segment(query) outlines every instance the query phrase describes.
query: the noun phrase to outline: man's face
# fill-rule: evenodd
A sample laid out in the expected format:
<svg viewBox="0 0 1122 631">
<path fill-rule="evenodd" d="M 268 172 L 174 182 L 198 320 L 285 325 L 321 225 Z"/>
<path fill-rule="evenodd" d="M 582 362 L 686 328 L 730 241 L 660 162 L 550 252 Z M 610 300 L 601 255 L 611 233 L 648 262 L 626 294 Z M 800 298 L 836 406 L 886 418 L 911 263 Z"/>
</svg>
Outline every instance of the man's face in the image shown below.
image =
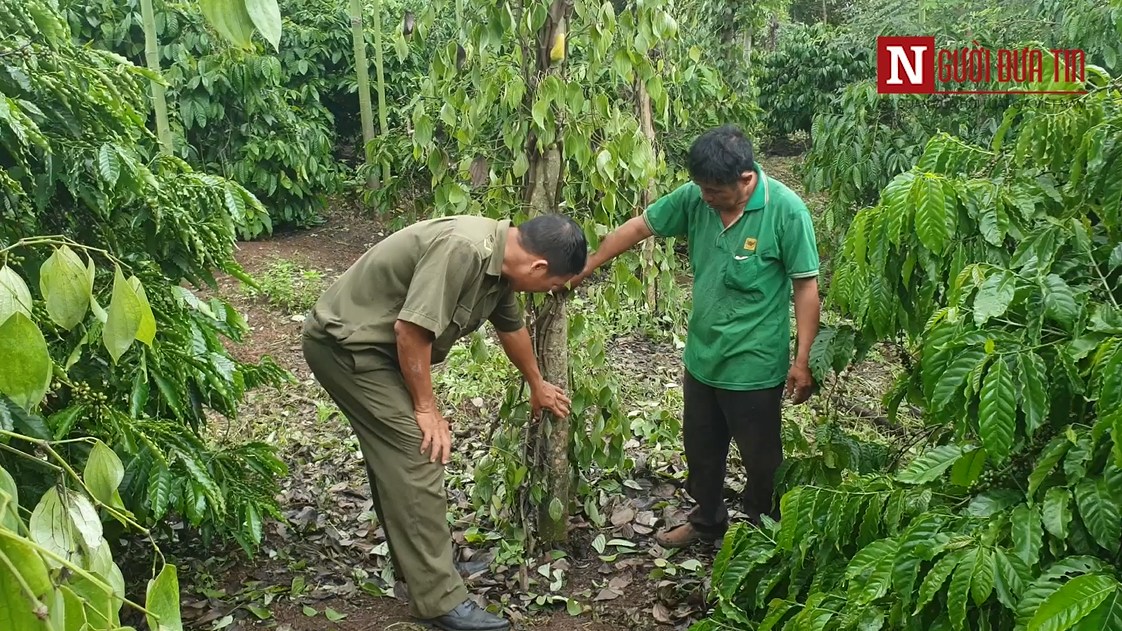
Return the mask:
<svg viewBox="0 0 1122 631">
<path fill-rule="evenodd" d="M 740 211 L 746 204 L 756 178 L 755 173 L 750 171 L 742 174 L 739 180 L 731 184 L 720 185 L 716 184 L 697 182 L 704 202 L 718 212 L 733 213 Z"/>
<path fill-rule="evenodd" d="M 521 266 L 510 274 L 509 278 L 511 286 L 515 291 L 533 293 L 545 293 L 564 289 L 567 283 L 572 279 L 573 275 L 558 276 L 549 274 L 547 262 L 543 259 L 532 261 L 525 266 Z"/>
</svg>

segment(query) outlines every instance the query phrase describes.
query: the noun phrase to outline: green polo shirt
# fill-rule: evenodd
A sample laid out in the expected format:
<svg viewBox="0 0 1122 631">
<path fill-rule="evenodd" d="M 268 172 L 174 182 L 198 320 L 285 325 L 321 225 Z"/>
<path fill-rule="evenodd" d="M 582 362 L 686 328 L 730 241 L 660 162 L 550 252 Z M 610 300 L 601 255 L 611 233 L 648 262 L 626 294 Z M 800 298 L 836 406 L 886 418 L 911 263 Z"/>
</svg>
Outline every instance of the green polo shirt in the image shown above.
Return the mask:
<svg viewBox="0 0 1122 631">
<path fill-rule="evenodd" d="M 443 362 L 455 341 L 478 329 L 486 318 L 501 332 L 518 331 L 525 323 L 516 295 L 501 275 L 507 232 L 511 222 L 475 216 L 454 216 L 421 221 L 396 232 L 373 246 L 327 289 L 308 314 L 304 328 L 308 335 L 330 338 L 355 354 L 356 370 L 378 366 L 379 355 L 397 360 L 395 321 L 401 318 L 433 332 L 432 364 Z"/>
<path fill-rule="evenodd" d="M 759 182 L 742 215 L 726 230 L 718 213 L 702 200 L 699 186 L 690 181 L 648 206 L 643 215 L 649 230 L 661 237 L 687 237 L 693 278 L 693 307 L 689 322 L 684 358 L 685 368 L 698 380 L 714 387 L 737 391 L 770 388 L 785 382 L 790 367 L 792 279 L 818 276 L 819 258 L 811 216 L 803 200 L 781 182 L 768 178 L 757 164 Z"/>
</svg>

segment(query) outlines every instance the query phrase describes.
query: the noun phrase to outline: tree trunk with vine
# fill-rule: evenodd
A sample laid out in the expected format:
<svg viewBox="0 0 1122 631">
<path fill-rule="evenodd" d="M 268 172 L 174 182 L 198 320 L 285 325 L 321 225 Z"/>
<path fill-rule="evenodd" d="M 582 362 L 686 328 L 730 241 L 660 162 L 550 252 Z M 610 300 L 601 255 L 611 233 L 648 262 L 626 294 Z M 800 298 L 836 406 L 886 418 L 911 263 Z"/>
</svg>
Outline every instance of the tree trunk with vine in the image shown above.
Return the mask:
<svg viewBox="0 0 1122 631">
<path fill-rule="evenodd" d="M 544 410 L 536 426 L 537 451 L 541 456 L 535 476 L 544 483 L 544 493 L 536 508 L 537 540 L 547 546 L 566 540 L 572 482 L 569 454 L 571 427 L 569 418 L 558 418 Z M 557 212 L 561 196 L 564 163 L 559 133 L 548 147 L 538 147 L 539 136 L 532 132 L 527 136 L 526 151 L 529 168 L 525 177 L 523 199 L 535 216 Z M 551 295 L 544 300 L 534 326 L 535 344 L 542 374 L 545 379 L 563 389 L 568 389 L 568 357 L 567 342 L 568 322 L 564 297 Z M 529 78 L 526 99 L 531 105 L 541 82 L 548 74 L 560 74 L 565 60 L 551 61 L 550 52 L 557 38 L 565 36 L 568 19 L 573 7 L 572 0 L 553 0 L 546 21 L 539 32 L 536 44 L 537 62 Z"/>
<path fill-rule="evenodd" d="M 646 285 L 646 297 L 648 308 L 654 309 L 657 303 L 657 283 L 658 271 L 654 261 L 655 242 L 654 238 L 649 238 L 642 244 L 642 277 Z M 651 100 L 642 78 L 636 80 L 637 100 L 637 106 L 642 132 L 650 144 L 653 152 L 653 159 L 657 162 L 658 154 L 653 123 Z M 636 210 L 636 215 L 641 214 L 654 200 L 656 192 L 654 179 L 652 177 L 640 194 L 640 203 Z"/>
</svg>

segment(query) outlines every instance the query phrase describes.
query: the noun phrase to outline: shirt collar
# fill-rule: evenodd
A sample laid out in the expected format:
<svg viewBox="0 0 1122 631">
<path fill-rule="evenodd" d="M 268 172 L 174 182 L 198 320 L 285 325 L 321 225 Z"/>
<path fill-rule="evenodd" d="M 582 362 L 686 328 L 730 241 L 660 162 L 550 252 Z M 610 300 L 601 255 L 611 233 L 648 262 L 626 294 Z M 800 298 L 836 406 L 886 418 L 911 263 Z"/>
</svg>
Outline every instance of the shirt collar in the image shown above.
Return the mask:
<svg viewBox="0 0 1122 631">
<path fill-rule="evenodd" d="M 499 221 L 494 234 L 494 244 L 486 270 L 487 274 L 493 276 L 501 276 L 502 269 L 507 236 L 511 223 L 508 219 Z"/>
<path fill-rule="evenodd" d="M 759 210 L 764 208 L 767 200 L 767 177 L 762 168 L 758 163 L 754 163 L 753 170 L 758 174 L 757 183 L 752 195 L 748 201 L 746 207 L 746 211 Z"/>
</svg>

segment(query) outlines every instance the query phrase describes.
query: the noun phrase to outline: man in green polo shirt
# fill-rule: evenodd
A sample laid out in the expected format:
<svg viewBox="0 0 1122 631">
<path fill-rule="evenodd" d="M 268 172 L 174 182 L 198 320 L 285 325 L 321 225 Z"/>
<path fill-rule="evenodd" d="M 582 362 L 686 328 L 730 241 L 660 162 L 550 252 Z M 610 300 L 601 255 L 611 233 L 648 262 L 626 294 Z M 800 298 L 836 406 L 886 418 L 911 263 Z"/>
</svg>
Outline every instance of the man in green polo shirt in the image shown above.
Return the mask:
<svg viewBox="0 0 1122 631">
<path fill-rule="evenodd" d="M 545 214 L 513 228 L 509 222 L 468 215 L 422 221 L 396 232 L 371 248 L 321 296 L 304 321 L 303 352 L 310 369 L 355 429 L 367 469 L 375 512 L 382 523 L 396 575 L 407 584 L 413 615 L 448 631 L 487 631 L 509 629 L 509 622 L 474 605 L 454 564 L 443 472 L 452 452 L 450 427 L 434 398 L 430 367 L 444 361 L 455 341 L 478 329 L 485 319 L 493 324 L 505 353 L 527 379 L 534 415 L 545 408 L 562 417 L 568 416 L 570 401 L 559 388 L 542 379 L 515 292 L 546 292 L 561 289 L 586 264 L 587 243 L 580 227 L 568 217 Z"/>
<path fill-rule="evenodd" d="M 655 534 L 656 541 L 665 547 L 681 548 L 699 539 L 716 541 L 727 531 L 728 513 L 722 496 L 730 440 L 736 440 L 748 476 L 741 508 L 757 524 L 762 514 L 778 519 L 773 478 L 783 459 L 781 436 L 781 404 L 785 392 L 796 405 L 807 400 L 814 385 L 809 366 L 810 348 L 819 328 L 820 307 L 817 283 L 819 260 L 811 217 L 804 202 L 785 185 L 768 177 L 754 160 L 751 142 L 735 127 L 726 126 L 708 131 L 695 140 L 687 159 L 691 179 L 606 236 L 581 273 L 569 286 L 575 286 L 600 266 L 650 236 L 686 237 L 693 276 L 693 305 L 684 353 L 684 445 L 688 471 L 686 490 L 696 503 L 685 525 Z M 795 358 L 791 362 L 790 307 L 793 295 L 797 335 Z"/>
</svg>

